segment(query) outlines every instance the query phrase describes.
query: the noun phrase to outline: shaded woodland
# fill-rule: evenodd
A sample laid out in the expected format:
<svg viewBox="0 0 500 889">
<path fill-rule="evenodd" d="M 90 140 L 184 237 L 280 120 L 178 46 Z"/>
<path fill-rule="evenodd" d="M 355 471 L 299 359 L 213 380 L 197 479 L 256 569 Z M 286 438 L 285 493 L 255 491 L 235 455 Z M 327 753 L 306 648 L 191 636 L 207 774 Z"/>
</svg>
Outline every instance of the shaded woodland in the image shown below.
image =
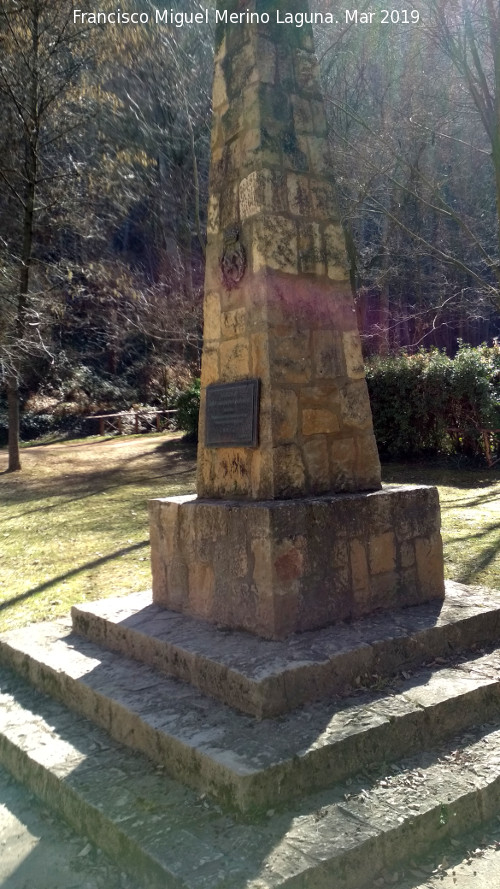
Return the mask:
<svg viewBox="0 0 500 889">
<path fill-rule="evenodd" d="M 10 467 L 15 470 L 19 407 L 29 434 L 45 431 L 52 423 L 75 425 L 75 419 L 99 410 L 128 408 L 135 404 L 169 406 L 198 370 L 201 350 L 205 228 L 209 162 L 213 36 L 211 26 L 84 26 L 72 23 L 75 4 L 69 0 L 1 0 L 0 19 L 0 436 L 10 427 Z M 454 355 L 460 339 L 475 346 L 500 334 L 500 11 L 496 0 L 416 0 L 411 6 L 420 12 L 419 24 L 317 26 L 315 35 L 331 132 L 332 158 L 347 239 L 359 321 L 367 356 L 434 346 Z M 344 10 L 334 0 L 313 0 L 312 11 Z M 128 2 L 126 9 L 152 10 L 152 3 Z M 171 8 L 199 8 L 189 0 Z"/>
</svg>

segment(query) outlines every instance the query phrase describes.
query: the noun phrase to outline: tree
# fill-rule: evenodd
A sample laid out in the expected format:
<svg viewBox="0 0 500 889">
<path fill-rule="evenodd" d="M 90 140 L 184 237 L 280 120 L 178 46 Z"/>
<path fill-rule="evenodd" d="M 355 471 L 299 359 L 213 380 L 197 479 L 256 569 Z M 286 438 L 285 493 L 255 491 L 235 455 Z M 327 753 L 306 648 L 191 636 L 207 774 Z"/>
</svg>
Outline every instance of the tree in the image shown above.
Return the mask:
<svg viewBox="0 0 500 889">
<path fill-rule="evenodd" d="M 25 360 L 44 347 L 43 336 L 44 297 L 47 283 L 46 265 L 41 247 L 44 236 L 37 223 L 42 216 L 50 218 L 57 210 L 57 188 L 63 178 L 66 184 L 77 173 L 77 165 L 69 149 L 75 130 L 82 118 L 82 97 L 75 88 L 80 75 L 89 63 L 89 36 L 73 25 L 73 3 L 68 0 L 4 0 L 0 10 L 0 96 L 2 101 L 3 135 L 8 144 L 0 164 L 0 180 L 4 186 L 1 210 L 4 220 L 8 220 L 2 240 L 3 270 L 0 295 L 4 335 L 0 344 L 0 357 L 3 382 L 7 392 L 9 436 L 9 471 L 21 469 L 19 446 L 19 386 Z"/>
<path fill-rule="evenodd" d="M 370 351 L 384 351 L 398 346 L 425 342 L 453 349 L 457 336 L 479 340 L 495 334 L 494 313 L 499 304 L 496 242 L 491 237 L 495 215 L 487 141 L 470 106 L 465 114 L 463 80 L 435 38 L 435 23 L 429 13 L 429 0 L 418 0 L 420 25 L 386 28 L 376 19 L 370 28 L 346 27 L 342 34 L 322 28 L 318 35 L 333 145 L 334 164 L 346 223 L 350 231 L 357 277 L 360 317 Z"/>
<path fill-rule="evenodd" d="M 463 79 L 490 144 L 496 191 L 497 231 L 497 256 L 491 259 L 491 265 L 500 288 L 500 8 L 496 0 L 428 0 L 432 21 L 432 36 L 442 50 L 450 59 Z"/>
<path fill-rule="evenodd" d="M 86 203 L 92 210 L 92 222 L 86 213 L 78 239 L 68 306 L 58 331 L 61 347 L 79 359 L 118 378 L 135 372 L 142 377 L 161 375 L 161 364 L 177 359 L 196 362 L 200 345 L 205 213 L 208 188 L 208 164 L 212 54 L 210 35 L 205 27 L 183 30 L 154 28 L 107 28 L 100 66 L 100 87 L 95 117 L 92 121 L 93 160 L 84 169 Z"/>
</svg>

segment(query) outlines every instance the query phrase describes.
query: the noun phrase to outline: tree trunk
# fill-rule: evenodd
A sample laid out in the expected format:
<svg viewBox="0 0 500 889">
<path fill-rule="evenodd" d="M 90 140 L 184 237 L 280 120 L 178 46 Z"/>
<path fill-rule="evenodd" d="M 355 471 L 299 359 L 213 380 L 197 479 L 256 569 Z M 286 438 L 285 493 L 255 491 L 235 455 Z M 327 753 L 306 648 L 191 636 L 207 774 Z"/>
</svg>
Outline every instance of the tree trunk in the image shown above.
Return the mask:
<svg viewBox="0 0 500 889">
<path fill-rule="evenodd" d="M 19 399 L 19 392 L 18 381 L 14 376 L 10 376 L 7 381 L 8 421 L 8 471 L 13 472 L 21 470 L 20 451 L 20 437 L 19 432 L 20 422 Z"/>
<path fill-rule="evenodd" d="M 20 260 L 19 285 L 14 336 L 21 344 L 25 335 L 32 256 L 35 203 L 38 165 L 37 155 L 39 134 L 38 89 L 39 85 L 38 81 L 39 19 L 40 11 L 36 2 L 32 12 L 32 77 L 29 94 L 31 131 L 25 137 L 25 164 L 26 178 L 23 225 L 23 237 Z M 8 420 L 8 471 L 12 472 L 21 470 L 20 450 L 20 413 L 19 380 L 15 365 L 7 380 Z"/>
</svg>

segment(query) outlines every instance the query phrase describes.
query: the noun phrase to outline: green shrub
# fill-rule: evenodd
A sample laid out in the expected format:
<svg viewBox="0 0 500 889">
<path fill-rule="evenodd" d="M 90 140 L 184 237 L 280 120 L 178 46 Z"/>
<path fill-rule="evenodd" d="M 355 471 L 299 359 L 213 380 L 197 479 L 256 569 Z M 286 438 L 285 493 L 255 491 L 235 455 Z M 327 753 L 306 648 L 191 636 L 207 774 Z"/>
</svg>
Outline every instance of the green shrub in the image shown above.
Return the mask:
<svg viewBox="0 0 500 889">
<path fill-rule="evenodd" d="M 198 421 L 200 405 L 200 379 L 194 379 L 189 387 L 184 391 L 178 395 L 176 403 L 177 412 L 177 427 L 185 431 L 191 440 L 197 440 L 198 432 Z"/>
<path fill-rule="evenodd" d="M 375 432 L 381 454 L 400 458 L 456 452 L 476 456 L 482 452 L 481 428 L 500 428 L 500 347 L 496 343 L 492 348 L 485 345 L 475 348 L 461 343 L 455 359 L 451 359 L 439 350 L 423 351 L 410 356 L 402 352 L 394 356 L 371 359 L 367 366 L 366 372 L 372 407 Z M 460 431 L 450 434 L 450 429 Z"/>
</svg>

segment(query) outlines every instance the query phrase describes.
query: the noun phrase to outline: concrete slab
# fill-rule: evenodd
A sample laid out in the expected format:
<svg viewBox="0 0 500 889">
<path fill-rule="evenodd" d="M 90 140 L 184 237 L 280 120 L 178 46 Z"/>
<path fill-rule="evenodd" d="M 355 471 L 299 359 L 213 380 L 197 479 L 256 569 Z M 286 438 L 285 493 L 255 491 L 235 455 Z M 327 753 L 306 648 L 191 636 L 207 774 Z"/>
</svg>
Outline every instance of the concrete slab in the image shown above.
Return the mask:
<svg viewBox="0 0 500 889">
<path fill-rule="evenodd" d="M 229 705 L 259 718 L 270 717 L 285 713 L 310 701 L 334 694 L 346 695 L 356 688 L 360 677 L 389 676 L 441 656 L 467 649 L 470 645 L 494 642 L 500 635 L 500 591 L 477 587 L 468 587 L 447 581 L 445 601 L 374 614 L 361 620 L 295 635 L 281 642 L 264 640 L 244 632 L 221 630 L 203 621 L 163 609 L 151 603 L 151 594 L 147 592 L 73 606 L 72 615 L 74 631 L 96 642 L 185 681 Z"/>
</svg>

